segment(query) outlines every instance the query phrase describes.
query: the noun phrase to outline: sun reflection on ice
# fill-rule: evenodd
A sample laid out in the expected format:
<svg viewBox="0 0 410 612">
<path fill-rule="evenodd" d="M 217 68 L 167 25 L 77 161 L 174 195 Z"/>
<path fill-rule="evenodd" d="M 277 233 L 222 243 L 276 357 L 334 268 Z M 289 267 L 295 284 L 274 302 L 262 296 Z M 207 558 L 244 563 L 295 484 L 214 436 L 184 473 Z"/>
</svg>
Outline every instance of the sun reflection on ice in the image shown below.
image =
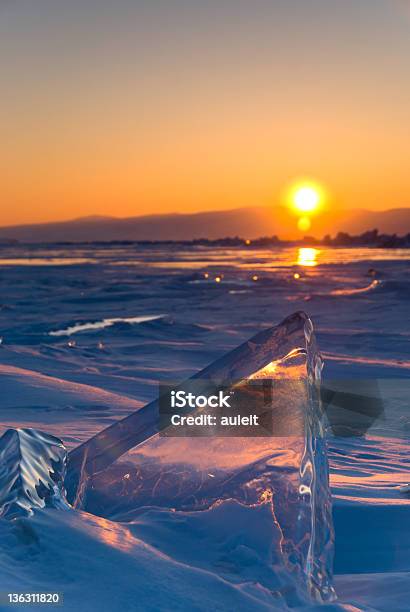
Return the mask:
<svg viewBox="0 0 410 612">
<path fill-rule="evenodd" d="M 308 267 L 315 267 L 318 263 L 317 259 L 320 253 L 320 250 L 313 248 L 298 248 L 298 254 L 297 265 Z"/>
</svg>

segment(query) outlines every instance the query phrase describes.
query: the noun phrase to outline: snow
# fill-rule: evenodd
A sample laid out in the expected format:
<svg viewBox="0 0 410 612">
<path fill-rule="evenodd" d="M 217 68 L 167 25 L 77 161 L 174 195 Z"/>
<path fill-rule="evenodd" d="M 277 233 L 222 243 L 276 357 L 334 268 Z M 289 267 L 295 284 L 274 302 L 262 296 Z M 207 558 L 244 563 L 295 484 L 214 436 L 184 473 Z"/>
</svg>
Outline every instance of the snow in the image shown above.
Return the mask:
<svg viewBox="0 0 410 612">
<path fill-rule="evenodd" d="M 268 251 L 206 250 L 117 247 L 100 248 L 76 246 L 65 252 L 55 247 L 2 247 L 0 329 L 3 342 L 0 348 L 0 434 L 10 427 L 35 427 L 63 439 L 69 450 L 157 396 L 159 380 L 185 379 L 264 328 L 276 324 L 291 312 L 305 309 L 314 321 L 320 347 L 325 355 L 324 379 L 347 378 L 378 378 L 386 414 L 362 437 L 329 439 L 329 449 L 336 541 L 335 586 L 339 602 L 309 609 L 398 611 L 410 609 L 410 498 L 403 487 L 409 484 L 409 455 L 410 417 L 408 409 L 410 348 L 408 327 L 409 271 L 407 251 L 325 249 L 317 258 L 319 265 L 306 268 L 298 264 L 297 248 Z M 40 510 L 32 518 L 0 522 L 0 590 L 64 591 L 65 610 L 241 610 L 286 609 L 282 596 L 273 597 L 279 577 L 269 564 L 265 543 L 259 541 L 240 505 L 218 508 L 227 513 L 219 532 L 209 510 L 182 514 L 162 508 L 130 508 L 116 515 L 113 501 L 120 485 L 126 490 L 130 479 L 121 480 L 112 472 L 105 491 L 109 516 L 97 516 L 81 510 Z M 49 336 L 50 332 L 84 324 L 119 318 L 160 317 L 164 318 L 134 324 L 124 321 L 103 328 L 77 330 L 75 346 L 68 346 L 68 336 Z M 130 452 L 117 467 L 122 479 L 134 466 L 138 456 Z M 368 268 L 375 268 L 378 282 L 368 291 L 356 291 L 368 286 Z M 50 257 L 58 259 L 59 266 L 47 265 Z M 217 273 L 225 275 L 219 284 L 212 280 Z M 32 256 L 31 265 L 17 265 Z M 255 273 L 259 281 L 250 282 Z"/>
</svg>

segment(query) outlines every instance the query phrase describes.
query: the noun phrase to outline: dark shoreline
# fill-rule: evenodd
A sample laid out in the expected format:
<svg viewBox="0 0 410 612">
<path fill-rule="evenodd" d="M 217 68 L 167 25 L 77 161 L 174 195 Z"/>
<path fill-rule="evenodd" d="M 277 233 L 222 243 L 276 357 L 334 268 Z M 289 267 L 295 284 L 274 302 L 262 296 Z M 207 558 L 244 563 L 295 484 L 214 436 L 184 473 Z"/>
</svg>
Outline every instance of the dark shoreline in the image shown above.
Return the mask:
<svg viewBox="0 0 410 612">
<path fill-rule="evenodd" d="M 27 246 L 33 247 L 48 246 L 65 246 L 69 247 L 82 245 L 111 246 L 152 246 L 156 245 L 167 246 L 185 246 L 244 248 L 253 249 L 275 247 L 286 247 L 321 246 L 345 248 L 363 247 L 372 248 L 410 248 L 410 232 L 402 236 L 395 234 L 381 234 L 376 229 L 354 236 L 341 231 L 334 237 L 327 235 L 321 239 L 306 235 L 302 240 L 282 240 L 275 236 L 266 236 L 250 240 L 238 236 L 215 239 L 202 238 L 190 240 L 122 240 L 86 241 L 22 242 L 15 240 L 0 240 L 0 247 Z"/>
</svg>

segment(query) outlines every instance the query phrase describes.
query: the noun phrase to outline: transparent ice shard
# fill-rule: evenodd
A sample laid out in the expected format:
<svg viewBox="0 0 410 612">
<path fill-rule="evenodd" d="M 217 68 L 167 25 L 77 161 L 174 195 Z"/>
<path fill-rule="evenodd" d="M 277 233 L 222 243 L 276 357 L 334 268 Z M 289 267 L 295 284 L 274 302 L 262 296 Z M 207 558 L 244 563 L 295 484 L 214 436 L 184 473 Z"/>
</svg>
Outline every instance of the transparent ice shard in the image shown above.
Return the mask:
<svg viewBox="0 0 410 612">
<path fill-rule="evenodd" d="M 242 379 L 257 378 L 271 379 L 280 383 L 274 389 L 271 406 L 275 435 L 271 437 L 243 437 L 171 438 L 158 436 L 158 403 L 154 402 L 104 431 L 72 453 L 69 463 L 69 483 L 73 500 L 76 496 L 88 511 L 128 521 L 148 509 L 169 509 L 185 518 L 187 513 L 208 512 L 224 506 L 227 512 L 217 511 L 225 517 L 231 515 L 232 521 L 226 520 L 225 530 L 233 537 L 246 537 L 242 520 L 240 534 L 234 533 L 238 525 L 236 518 L 245 508 L 250 532 L 252 522 L 259 525 L 259 536 L 270 542 L 270 562 L 276 581 L 262 572 L 251 577 L 277 596 L 283 597 L 288 605 L 296 605 L 305 600 L 324 602 L 333 600 L 332 573 L 334 539 L 328 473 L 328 465 L 319 389 L 322 364 L 310 319 L 303 313 L 295 313 L 273 328 L 263 331 L 195 376 L 206 387 L 207 381 L 231 380 L 233 385 Z M 238 573 L 250 579 L 242 567 L 230 573 L 226 569 L 221 571 L 225 579 L 238 580 Z M 121 462 L 114 460 L 127 453 Z M 271 519 L 266 522 L 266 512 Z"/>
<path fill-rule="evenodd" d="M 66 469 L 66 450 L 62 442 L 57 438 L 46 433 L 32 429 L 8 429 L 0 439 L 0 517 L 10 519 L 31 515 L 34 509 L 47 507 L 68 508 L 69 506 L 65 499 L 64 480 Z"/>
</svg>

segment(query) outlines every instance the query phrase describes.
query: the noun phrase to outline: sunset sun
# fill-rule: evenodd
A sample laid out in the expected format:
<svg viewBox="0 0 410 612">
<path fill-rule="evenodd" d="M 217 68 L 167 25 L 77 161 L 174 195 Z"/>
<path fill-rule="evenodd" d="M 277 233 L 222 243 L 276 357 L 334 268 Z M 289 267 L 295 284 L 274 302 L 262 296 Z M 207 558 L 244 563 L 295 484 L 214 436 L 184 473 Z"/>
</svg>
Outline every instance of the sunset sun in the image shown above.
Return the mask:
<svg viewBox="0 0 410 612">
<path fill-rule="evenodd" d="M 310 229 L 312 224 L 311 217 L 321 211 L 324 205 L 326 200 L 324 187 L 318 182 L 310 180 L 299 180 L 292 185 L 287 191 L 286 198 L 288 206 L 299 218 L 297 224 L 298 230 L 304 232 Z"/>
<path fill-rule="evenodd" d="M 291 187 L 288 193 L 288 202 L 291 207 L 297 213 L 308 215 L 316 213 L 321 207 L 324 201 L 324 189 L 319 183 L 311 181 L 299 181 Z"/>
<path fill-rule="evenodd" d="M 320 195 L 319 191 L 315 188 L 311 186 L 301 186 L 295 190 L 293 201 L 295 208 L 299 211 L 304 213 L 311 212 L 315 211 L 318 206 L 320 202 Z"/>
</svg>

